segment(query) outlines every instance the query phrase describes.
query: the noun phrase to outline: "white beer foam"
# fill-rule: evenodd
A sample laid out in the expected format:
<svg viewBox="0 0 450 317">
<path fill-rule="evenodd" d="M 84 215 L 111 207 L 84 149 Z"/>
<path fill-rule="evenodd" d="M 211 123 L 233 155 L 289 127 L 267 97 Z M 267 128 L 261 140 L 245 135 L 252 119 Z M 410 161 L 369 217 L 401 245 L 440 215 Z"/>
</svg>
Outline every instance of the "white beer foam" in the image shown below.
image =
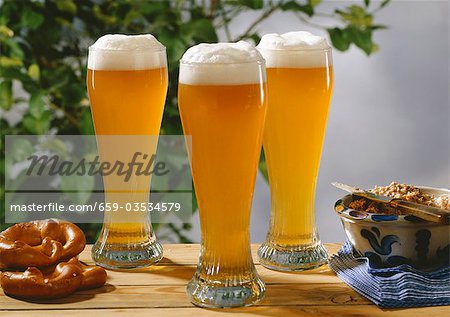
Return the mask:
<svg viewBox="0 0 450 317">
<path fill-rule="evenodd" d="M 159 68 L 167 66 L 165 48 L 152 34 L 135 35 L 113 34 L 109 34 L 101 37 L 89 48 L 88 68 L 94 70 L 138 70 Z"/>
<path fill-rule="evenodd" d="M 202 43 L 188 49 L 183 56 L 181 60 L 180 69 L 179 82 L 183 84 L 200 85 L 233 85 L 259 83 L 261 77 L 265 80 L 265 69 L 259 65 L 265 61 L 255 46 L 244 41 L 240 41 L 235 43 L 220 43 L 210 44 Z"/>
<path fill-rule="evenodd" d="M 332 64 L 331 55 L 327 55 L 324 51 L 330 48 L 325 38 L 320 36 L 317 36 L 305 31 L 283 33 L 282 35 L 274 33 L 267 34 L 262 37 L 257 47 L 265 59 L 267 68 L 308 68 L 323 67 Z"/>
</svg>

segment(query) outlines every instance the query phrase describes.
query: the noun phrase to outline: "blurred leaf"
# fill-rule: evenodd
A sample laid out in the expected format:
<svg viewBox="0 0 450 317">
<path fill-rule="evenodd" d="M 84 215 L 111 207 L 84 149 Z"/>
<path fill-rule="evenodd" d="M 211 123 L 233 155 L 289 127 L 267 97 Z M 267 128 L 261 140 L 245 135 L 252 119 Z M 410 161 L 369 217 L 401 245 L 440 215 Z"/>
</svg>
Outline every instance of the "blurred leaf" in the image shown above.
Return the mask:
<svg viewBox="0 0 450 317">
<path fill-rule="evenodd" d="M 124 19 L 123 18 L 123 23 L 126 25 L 128 25 L 134 21 L 134 20 L 139 19 L 142 15 L 142 13 L 136 10 L 130 10 L 126 15 Z"/>
<path fill-rule="evenodd" d="M 262 9 L 264 6 L 264 1 L 262 0 L 241 0 L 236 2 L 240 4 L 240 5 L 253 9 Z"/>
<path fill-rule="evenodd" d="M 16 41 L 12 38 L 6 38 L 1 41 L 4 43 L 4 47 L 9 51 L 9 57 L 12 57 L 17 58 L 21 60 L 24 58 L 24 53 L 22 49 Z"/>
<path fill-rule="evenodd" d="M 22 121 L 23 126 L 25 127 L 26 131 L 32 134 L 34 134 L 41 135 L 47 133 L 50 126 L 51 116 L 52 115 L 48 112 L 44 112 L 41 116 L 40 118 L 35 118 L 29 115 L 25 115 Z"/>
<path fill-rule="evenodd" d="M 192 211 L 194 212 L 198 210 L 198 202 L 195 192 L 194 185 L 192 185 Z"/>
<path fill-rule="evenodd" d="M 318 5 L 323 1 L 321 0 L 308 0 L 308 3 L 312 6 L 314 7 Z"/>
<path fill-rule="evenodd" d="M 5 109 L 3 110 L 8 110 L 11 108 L 13 99 L 12 96 L 12 84 L 11 80 L 5 80 L 0 83 L 0 108 Z"/>
<path fill-rule="evenodd" d="M 308 16 L 312 16 L 314 13 L 314 8 L 312 4 L 311 3 L 305 4 L 301 4 L 297 2 L 299 1 L 287 1 L 289 2 L 282 3 L 280 6 L 281 10 L 286 11 L 299 11 L 304 13 L 308 15 Z"/>
<path fill-rule="evenodd" d="M 60 17 L 56 18 L 55 19 L 56 23 L 57 22 L 63 26 L 68 27 L 66 28 L 70 28 L 72 27 L 72 23 L 71 21 L 64 18 L 58 18 Z"/>
<path fill-rule="evenodd" d="M 387 29 L 387 26 L 383 25 L 374 25 L 370 26 L 370 28 L 372 31 L 382 29 Z"/>
<path fill-rule="evenodd" d="M 56 5 L 59 10 L 70 13 L 70 14 L 75 15 L 77 11 L 77 7 L 74 1 L 70 0 L 56 0 Z"/>
<path fill-rule="evenodd" d="M 372 52 L 373 47 L 372 38 L 372 31 L 369 29 L 360 29 L 353 26 L 350 26 L 347 28 L 347 32 L 355 45 L 360 48 L 369 56 Z"/>
<path fill-rule="evenodd" d="M 333 46 L 337 49 L 341 51 L 346 51 L 349 47 L 351 43 L 351 41 L 346 30 L 341 29 L 337 28 L 332 28 L 334 29 L 329 29 L 327 30 L 330 36 L 331 41 Z"/>
<path fill-rule="evenodd" d="M 45 95 L 44 93 L 40 91 L 35 91 L 37 92 L 32 93 L 30 97 L 29 104 L 29 113 L 35 118 L 40 118 L 42 115 L 45 109 L 45 103 L 43 99 Z"/>
<path fill-rule="evenodd" d="M 390 1 L 391 0 L 383 0 L 380 5 L 380 8 L 382 8 L 387 5 Z"/>
<path fill-rule="evenodd" d="M 89 175 L 81 176 L 72 175 L 68 176 L 64 175 L 61 178 L 61 190 L 65 192 L 66 196 L 70 198 L 71 202 L 75 204 L 86 204 L 89 200 L 92 194 L 91 192 L 95 186 L 95 181 L 94 177 Z"/>
<path fill-rule="evenodd" d="M 370 4 L 370 0 L 364 0 L 364 3 L 367 8 Z"/>
<path fill-rule="evenodd" d="M 11 67 L 22 66 L 22 62 L 19 58 L 13 57 L 12 58 L 4 56 L 0 56 L 0 66 L 3 67 Z"/>
<path fill-rule="evenodd" d="M 372 15 L 367 13 L 363 7 L 356 5 L 351 5 L 343 11 L 341 10 L 335 10 L 336 13 L 341 16 L 342 20 L 347 23 L 350 24 L 360 27 L 364 26 L 366 27 L 371 25 L 373 21 L 373 17 Z"/>
<path fill-rule="evenodd" d="M 169 9 L 168 2 L 164 1 L 152 1 L 154 2 L 147 1 L 144 1 L 140 2 L 139 10 L 142 14 L 149 15 L 157 15 L 161 12 L 167 11 Z"/>
<path fill-rule="evenodd" d="M 379 46 L 375 43 L 372 42 L 372 48 L 371 53 L 375 53 L 379 51 Z"/>
<path fill-rule="evenodd" d="M 22 13 L 21 20 L 23 27 L 33 30 L 37 29 L 44 21 L 44 19 L 43 15 L 39 13 L 27 8 Z"/>
<path fill-rule="evenodd" d="M 40 76 L 40 70 L 38 65 L 36 64 L 31 64 L 28 69 L 28 74 L 30 77 L 31 78 L 37 81 L 39 80 Z"/>
<path fill-rule="evenodd" d="M 5 175 L 5 166 L 6 164 L 5 159 L 1 159 L 0 157 L 0 175 Z M 4 189 L 0 187 L 2 190 Z M 0 196 L 1 197 L 2 197 L 1 193 Z"/>
<path fill-rule="evenodd" d="M 202 20 L 197 20 L 190 23 L 186 25 L 187 35 L 192 37 L 195 42 L 217 42 L 218 40 L 217 34 L 215 29 L 211 21 L 207 19 L 200 19 Z"/>
<path fill-rule="evenodd" d="M 175 37 L 173 33 L 168 31 L 164 30 L 159 34 L 158 38 L 166 47 L 169 63 L 169 67 L 174 64 L 177 65 L 183 54 L 187 48 L 185 43 L 182 39 Z M 192 40 L 190 37 L 187 39 Z"/>
<path fill-rule="evenodd" d="M 32 91 L 36 89 L 36 85 L 34 81 L 26 74 L 24 74 L 19 68 L 13 67 L 9 67 L 11 68 L 6 68 L 2 69 L 2 75 L 4 79 L 17 80 L 21 82 L 25 90 L 29 91 L 28 92 Z M 2 57 L 0 57 L 1 61 Z"/>
<path fill-rule="evenodd" d="M 115 24 L 117 22 L 117 18 L 114 16 L 110 16 L 108 15 L 103 13 L 99 5 L 94 5 L 93 4 L 92 11 L 97 19 L 106 24 L 109 25 Z"/>
<path fill-rule="evenodd" d="M 33 146 L 30 141 L 25 138 L 22 137 L 18 138 L 16 137 L 13 141 L 8 156 L 14 160 L 14 162 L 20 162 L 26 160 L 33 152 L 34 154 L 34 150 Z"/>
<path fill-rule="evenodd" d="M 36 131 L 35 123 L 36 119 L 33 117 L 29 115 L 27 115 L 22 119 L 22 123 L 27 131 L 28 132 L 32 134 L 37 134 L 37 129 Z"/>
<path fill-rule="evenodd" d="M 362 50 L 368 55 L 376 51 L 376 45 L 372 41 L 372 30 L 369 28 L 359 28 L 354 25 L 350 25 L 344 29 L 335 28 L 328 30 L 333 46 L 337 49 L 342 51 L 346 51 L 349 47 L 351 43 L 353 43 Z"/>
<path fill-rule="evenodd" d="M 260 42 L 261 38 L 259 34 L 255 33 L 251 34 L 250 34 L 248 38 L 252 40 L 256 46 L 259 42 Z"/>
<path fill-rule="evenodd" d="M 169 181 L 170 179 L 168 175 L 161 176 L 153 175 L 151 179 L 151 188 L 155 190 L 167 190 L 170 188 L 169 185 Z M 160 160 L 163 162 L 164 162 L 164 160 Z"/>
<path fill-rule="evenodd" d="M 70 156 L 69 150 L 66 144 L 66 143 L 59 138 L 55 137 L 56 138 L 51 138 L 47 140 L 46 140 L 39 145 L 39 149 L 45 151 L 49 151 L 54 154 L 64 159 L 66 159 Z"/>
<path fill-rule="evenodd" d="M 191 230 L 192 228 L 192 224 L 190 223 L 184 223 L 183 226 L 183 230 Z"/>
<path fill-rule="evenodd" d="M 83 98 L 85 94 L 85 87 L 77 83 L 71 83 L 62 87 L 61 86 L 62 101 L 64 106 L 74 105 L 78 105 L 81 101 Z"/>
<path fill-rule="evenodd" d="M 69 83 L 72 71 L 68 65 L 63 65 L 59 66 L 55 69 L 50 70 L 48 69 L 44 69 L 41 73 L 41 77 L 46 78 L 46 79 L 51 87 L 51 91 L 54 92 L 58 90 L 62 87 Z"/>
<path fill-rule="evenodd" d="M 12 31 L 8 26 L 4 25 L 0 25 L 0 34 L 1 34 L 7 37 L 13 37 L 14 35 L 13 29 Z"/>
<path fill-rule="evenodd" d="M 179 240 L 180 243 L 192 243 L 192 242 L 189 238 L 182 234 L 180 229 L 175 226 L 174 224 L 170 223 L 168 223 L 168 225 L 177 236 Z"/>
<path fill-rule="evenodd" d="M 8 155 L 4 157 L 4 171 L 6 171 L 2 174 L 5 175 L 7 179 L 11 180 L 10 173 L 11 170 L 14 163 L 14 162 L 13 158 Z"/>
<path fill-rule="evenodd" d="M 91 114 L 90 109 L 87 109 L 83 112 L 80 127 L 80 134 L 85 135 L 93 135 L 94 133 L 94 128 Z"/>
<path fill-rule="evenodd" d="M 268 181 L 268 173 L 267 166 L 265 160 L 265 156 L 263 148 L 261 151 L 259 165 L 259 170 L 266 181 Z"/>
</svg>

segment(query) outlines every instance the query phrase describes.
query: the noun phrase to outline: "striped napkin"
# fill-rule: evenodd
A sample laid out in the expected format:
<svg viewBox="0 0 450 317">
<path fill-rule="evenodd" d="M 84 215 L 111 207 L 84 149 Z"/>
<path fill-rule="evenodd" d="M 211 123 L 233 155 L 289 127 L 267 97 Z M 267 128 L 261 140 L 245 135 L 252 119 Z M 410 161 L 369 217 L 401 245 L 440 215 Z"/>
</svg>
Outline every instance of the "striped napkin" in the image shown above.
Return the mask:
<svg viewBox="0 0 450 317">
<path fill-rule="evenodd" d="M 351 244 L 347 241 L 340 250 L 337 255 L 333 255 L 329 262 L 330 268 L 346 283 L 356 291 L 377 305 L 384 308 L 403 308 L 410 307 L 450 305 L 450 267 L 446 266 L 431 272 L 425 272 L 419 271 L 406 264 L 391 268 L 371 268 L 368 264 L 368 258 L 355 256 Z"/>
</svg>

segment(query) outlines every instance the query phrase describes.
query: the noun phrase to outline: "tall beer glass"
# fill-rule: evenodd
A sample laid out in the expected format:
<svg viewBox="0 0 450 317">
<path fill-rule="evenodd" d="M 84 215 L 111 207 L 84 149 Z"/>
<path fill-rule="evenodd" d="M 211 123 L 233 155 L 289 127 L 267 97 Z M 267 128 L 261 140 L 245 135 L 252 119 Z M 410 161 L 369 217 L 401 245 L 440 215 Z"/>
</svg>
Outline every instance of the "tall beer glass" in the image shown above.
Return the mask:
<svg viewBox="0 0 450 317">
<path fill-rule="evenodd" d="M 150 156 L 155 154 L 168 84 L 166 49 L 151 34 L 131 36 L 115 34 L 101 37 L 89 50 L 87 84 L 99 152 L 101 160 L 112 163 L 118 161 L 129 163 L 135 154 L 141 153 Z M 92 250 L 92 257 L 97 264 L 107 268 L 124 269 L 148 266 L 162 258 L 162 247 L 157 241 L 151 225 L 149 212 L 133 207 L 148 203 L 151 176 L 133 174 L 128 181 L 116 173 L 103 177 L 105 190 L 105 201 L 110 204 L 105 209 L 104 224 L 100 235 Z"/>
<path fill-rule="evenodd" d="M 268 171 L 271 195 L 271 215 L 268 235 L 258 252 L 261 264 L 271 269 L 285 271 L 293 271 L 314 268 L 327 262 L 327 253 L 320 241 L 315 225 L 315 212 L 314 208 L 316 184 L 333 82 L 331 51 L 324 38 L 305 32 L 293 32 L 282 35 L 270 34 L 263 37 L 258 47 L 267 64 L 268 96 L 268 106 L 263 145 Z"/>
<path fill-rule="evenodd" d="M 196 272 L 186 288 L 192 304 L 204 307 L 231 307 L 251 305 L 263 297 L 265 288 L 255 269 L 251 255 L 249 235 L 250 210 L 261 147 L 266 105 L 266 86 L 264 61 L 254 46 L 244 42 L 233 43 L 201 44 L 190 48 L 183 56 L 180 66 L 179 89 L 179 108 L 185 135 L 191 135 L 192 145 L 189 155 L 194 184 L 199 208 L 202 238 L 200 258 Z"/>
</svg>

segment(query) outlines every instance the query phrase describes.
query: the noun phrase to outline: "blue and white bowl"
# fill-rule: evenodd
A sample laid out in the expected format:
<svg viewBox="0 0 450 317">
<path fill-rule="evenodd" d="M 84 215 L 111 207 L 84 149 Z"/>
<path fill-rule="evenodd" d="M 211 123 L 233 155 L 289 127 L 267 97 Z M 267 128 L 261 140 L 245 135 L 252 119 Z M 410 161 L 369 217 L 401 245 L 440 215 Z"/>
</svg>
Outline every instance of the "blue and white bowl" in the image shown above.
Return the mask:
<svg viewBox="0 0 450 317">
<path fill-rule="evenodd" d="M 347 237 L 356 252 L 369 259 L 370 266 L 376 268 L 397 266 L 403 264 L 408 264 L 419 269 L 430 269 L 450 264 L 450 225 L 436 224 L 410 215 L 384 215 L 357 211 L 348 207 L 350 202 L 359 198 L 350 194 L 335 202 L 335 211 L 339 214 Z M 450 195 L 450 190 L 427 187 L 419 187 L 426 193 L 437 195 Z"/>
</svg>

